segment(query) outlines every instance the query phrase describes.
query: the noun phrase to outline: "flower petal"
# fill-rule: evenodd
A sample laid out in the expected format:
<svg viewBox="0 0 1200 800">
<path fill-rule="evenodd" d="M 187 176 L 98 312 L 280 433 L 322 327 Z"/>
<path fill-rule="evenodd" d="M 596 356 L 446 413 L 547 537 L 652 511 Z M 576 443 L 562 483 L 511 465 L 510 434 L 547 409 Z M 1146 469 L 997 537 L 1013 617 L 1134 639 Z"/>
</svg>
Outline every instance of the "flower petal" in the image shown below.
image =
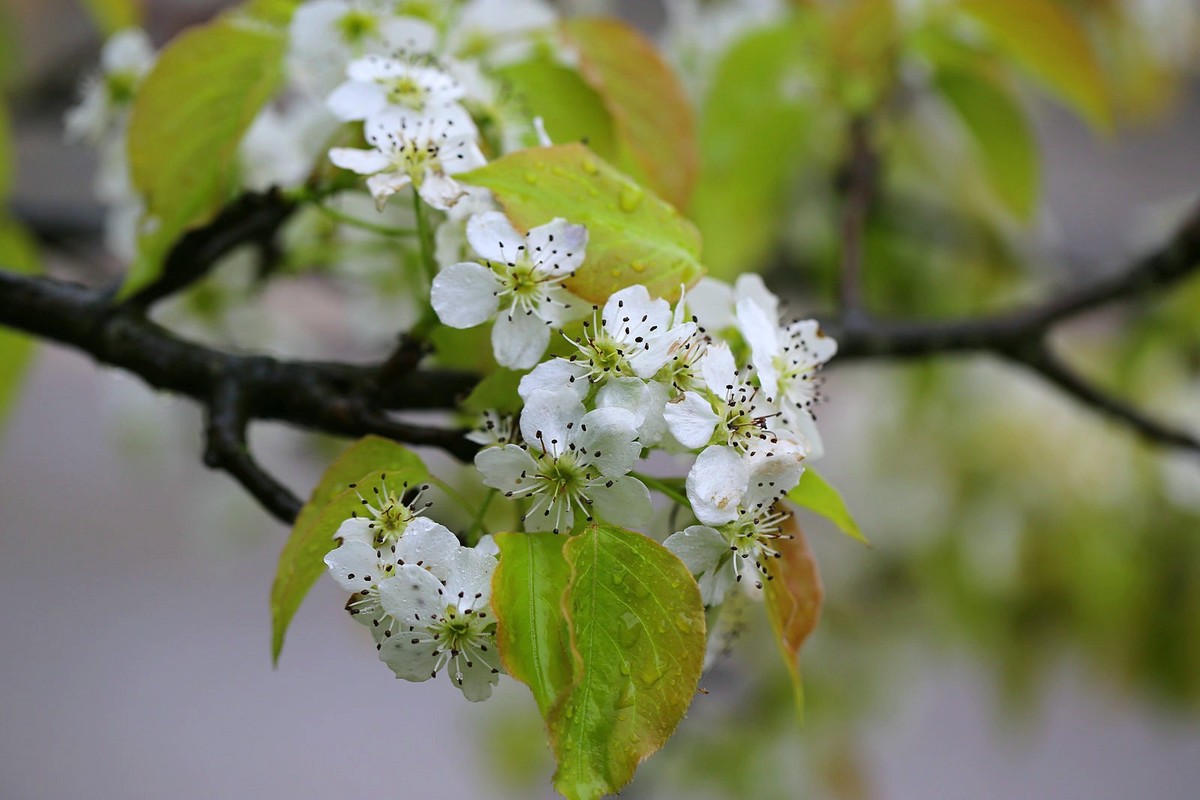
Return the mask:
<svg viewBox="0 0 1200 800">
<path fill-rule="evenodd" d="M 575 441 L 578 433 L 575 429 L 585 417 L 583 405 L 575 392 L 565 388 L 550 389 L 530 393 L 520 417 L 520 426 L 523 439 L 530 447 L 556 455 L 566 450 L 569 442 Z"/>
<path fill-rule="evenodd" d="M 543 274 L 557 276 L 572 273 L 582 265 L 588 240 L 588 232 L 584 225 L 572 224 L 561 218 L 555 218 L 549 223 L 530 229 L 527 238 L 531 258 Z"/>
<path fill-rule="evenodd" d="M 532 392 L 543 390 L 559 390 L 570 387 L 582 402 L 589 390 L 589 382 L 584 378 L 589 373 L 586 366 L 562 358 L 555 358 L 537 365 L 531 372 L 522 377 L 519 384 L 518 392 L 522 399 L 527 401 Z"/>
<path fill-rule="evenodd" d="M 453 558 L 453 565 L 448 578 L 446 588 L 450 602 L 455 603 L 461 611 L 472 610 L 482 610 L 486 612 L 491 597 L 491 580 L 498 562 L 495 556 L 474 548 L 458 547 Z"/>
<path fill-rule="evenodd" d="M 495 316 L 498 306 L 497 290 L 500 284 L 494 272 L 489 268 L 475 262 L 460 262 L 449 266 L 439 272 L 433 280 L 431 290 L 431 302 L 441 321 L 448 326 L 456 328 L 469 328 L 481 324 Z"/>
<path fill-rule="evenodd" d="M 686 448 L 693 449 L 704 447 L 710 442 L 719 419 L 708 400 L 696 392 L 687 392 L 667 402 L 663 411 L 667 427 L 676 440 Z"/>
<path fill-rule="evenodd" d="M 423 629 L 411 632 L 404 630 L 397 631 L 379 643 L 379 658 L 389 666 L 398 678 L 416 682 L 422 682 L 433 677 L 437 658 L 436 653 L 441 643 Z"/>
<path fill-rule="evenodd" d="M 439 579 L 446 580 L 453 568 L 453 559 L 461 545 L 455 535 L 446 527 L 425 517 L 418 517 L 410 522 L 395 546 L 395 562 L 400 565 L 415 565 L 429 570 Z"/>
<path fill-rule="evenodd" d="M 730 576 L 725 576 L 722 561 L 730 555 L 730 544 L 712 527 L 696 525 L 671 535 L 663 543 L 665 547 L 677 556 L 698 580 L 704 605 L 708 606 L 720 603 L 731 582 Z"/>
<path fill-rule="evenodd" d="M 368 589 L 384 577 L 375 548 L 371 544 L 358 540 L 349 540 L 327 554 L 324 559 L 332 577 L 345 591 L 356 592 Z"/>
<path fill-rule="evenodd" d="M 448 603 L 442 582 L 427 569 L 411 564 L 398 566 L 394 576 L 379 583 L 380 602 L 386 612 L 404 625 L 425 627 L 430 621 L 443 615 Z"/>
<path fill-rule="evenodd" d="M 754 300 L 744 299 L 738 302 L 737 309 L 738 329 L 751 348 L 751 356 L 764 392 L 772 400 L 778 398 L 778 369 L 775 361 L 782 353 L 779 337 L 780 332 L 776 320 L 768 318 L 767 313 Z"/>
<path fill-rule="evenodd" d="M 525 245 L 525 238 L 518 233 L 503 213 L 496 211 L 488 211 L 474 216 L 467 222 L 467 238 L 472 247 L 482 258 L 502 263 L 514 263 Z"/>
<path fill-rule="evenodd" d="M 502 366 L 515 370 L 528 369 L 538 363 L 547 348 L 550 338 L 550 326 L 536 314 L 519 311 L 513 315 L 501 309 L 492 332 L 493 353 L 498 363 Z"/>
<path fill-rule="evenodd" d="M 585 414 L 579 419 L 578 430 L 573 432 L 572 440 L 604 476 L 611 477 L 626 474 L 641 455 L 642 444 L 636 440 L 637 432 L 637 420 L 631 412 L 623 408 L 610 407 L 596 409 Z"/>
<path fill-rule="evenodd" d="M 351 80 L 343 83 L 334 90 L 326 100 L 327 107 L 336 118 L 342 121 L 364 120 L 379 112 L 387 106 L 387 98 L 377 84 Z"/>
<path fill-rule="evenodd" d="M 650 519 L 653 512 L 648 489 L 637 479 L 625 475 L 612 478 L 590 490 L 589 496 L 592 501 L 592 513 L 613 524 L 633 529 L 642 528 Z"/>
<path fill-rule="evenodd" d="M 798 484 L 804 469 L 805 448 L 797 442 L 782 439 L 764 449 L 751 452 L 745 460 L 749 469 L 749 478 L 747 492 L 742 504 L 746 508 L 757 506 L 768 507 Z"/>
<path fill-rule="evenodd" d="M 728 345 L 723 342 L 717 342 L 708 346 L 700 360 L 700 371 L 703 379 L 710 390 L 720 398 L 725 398 L 729 392 L 737 383 L 737 370 L 732 353 Z"/>
<path fill-rule="evenodd" d="M 696 516 L 703 524 L 715 526 L 731 522 L 738 517 L 738 507 L 746 493 L 749 479 L 749 471 L 745 462 L 732 448 L 721 446 L 712 446 L 705 449 L 698 457 L 686 479 L 686 493 Z"/>
<path fill-rule="evenodd" d="M 475 465 L 482 475 L 484 485 L 509 494 L 519 492 L 530 487 L 533 482 L 526 476 L 534 474 L 538 465 L 525 449 L 517 445 L 510 444 L 503 447 L 491 447 L 480 451 L 475 457 Z"/>
<path fill-rule="evenodd" d="M 330 160 L 335 166 L 353 171 L 359 174 L 370 175 L 377 173 L 385 169 L 390 165 L 390 161 L 384 154 L 377 150 L 366 150 L 354 148 L 339 148 L 330 148 L 329 155 Z"/>
</svg>

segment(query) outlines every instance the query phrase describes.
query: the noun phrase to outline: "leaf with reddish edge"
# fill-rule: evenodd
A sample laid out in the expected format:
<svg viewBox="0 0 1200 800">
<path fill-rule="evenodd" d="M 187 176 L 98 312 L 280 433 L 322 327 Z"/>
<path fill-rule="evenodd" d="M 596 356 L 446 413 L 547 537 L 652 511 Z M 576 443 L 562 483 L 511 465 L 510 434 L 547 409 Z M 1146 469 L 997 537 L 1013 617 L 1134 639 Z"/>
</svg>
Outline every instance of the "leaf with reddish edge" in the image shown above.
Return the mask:
<svg viewBox="0 0 1200 800">
<path fill-rule="evenodd" d="M 764 598 L 767 611 L 776 640 L 792 678 L 798 713 L 803 714 L 803 690 L 798 661 L 800 649 L 817 625 L 823 598 L 823 589 L 816 563 L 801 530 L 793 515 L 783 526 L 783 532 L 793 537 L 776 540 L 775 547 L 781 558 L 767 560 L 768 579 L 764 584 Z"/>
<path fill-rule="evenodd" d="M 620 163 L 624 169 L 636 164 L 641 177 L 664 198 L 679 208 L 687 207 L 697 175 L 699 156 L 693 111 L 682 84 L 651 41 L 627 23 L 607 18 L 578 18 L 564 23 L 563 32 L 567 41 L 578 49 L 580 56 L 579 69 L 584 79 L 599 93 L 616 122 L 618 137 L 630 157 Z"/>
</svg>

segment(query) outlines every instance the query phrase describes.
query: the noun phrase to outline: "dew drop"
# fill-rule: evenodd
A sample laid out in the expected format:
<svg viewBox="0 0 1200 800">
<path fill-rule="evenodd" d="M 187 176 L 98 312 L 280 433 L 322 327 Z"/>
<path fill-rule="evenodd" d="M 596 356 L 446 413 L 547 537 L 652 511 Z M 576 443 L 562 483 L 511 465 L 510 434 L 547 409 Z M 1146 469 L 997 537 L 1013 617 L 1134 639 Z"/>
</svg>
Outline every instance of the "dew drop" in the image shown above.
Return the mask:
<svg viewBox="0 0 1200 800">
<path fill-rule="evenodd" d="M 644 191 L 635 186 L 626 186 L 621 189 L 619 200 L 619 206 L 621 210 L 630 213 L 636 210 L 640 203 L 644 195 Z"/>
<path fill-rule="evenodd" d="M 585 173 L 592 175 L 596 175 L 598 172 L 598 167 L 596 163 L 593 159 L 588 158 L 583 161 L 581 166 Z"/>
<path fill-rule="evenodd" d="M 538 182 L 538 177 L 535 173 L 531 172 L 524 172 L 524 178 L 526 182 L 532 185 L 536 185 Z"/>
</svg>

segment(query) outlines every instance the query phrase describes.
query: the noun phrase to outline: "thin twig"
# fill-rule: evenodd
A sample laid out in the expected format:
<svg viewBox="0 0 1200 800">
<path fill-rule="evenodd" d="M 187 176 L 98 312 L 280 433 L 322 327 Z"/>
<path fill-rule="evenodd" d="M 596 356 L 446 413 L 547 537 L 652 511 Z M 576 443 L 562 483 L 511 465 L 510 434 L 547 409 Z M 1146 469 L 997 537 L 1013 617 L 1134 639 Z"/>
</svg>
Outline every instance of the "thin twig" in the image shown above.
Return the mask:
<svg viewBox="0 0 1200 800">
<path fill-rule="evenodd" d="M 839 301 L 843 316 L 853 320 L 865 313 L 862 304 L 863 253 L 867 219 L 874 201 L 877 188 L 877 159 L 871 146 L 869 120 L 861 116 L 853 118 L 849 127 L 850 152 L 841 177 L 846 185 L 841 227 L 841 254 L 838 278 Z"/>
</svg>

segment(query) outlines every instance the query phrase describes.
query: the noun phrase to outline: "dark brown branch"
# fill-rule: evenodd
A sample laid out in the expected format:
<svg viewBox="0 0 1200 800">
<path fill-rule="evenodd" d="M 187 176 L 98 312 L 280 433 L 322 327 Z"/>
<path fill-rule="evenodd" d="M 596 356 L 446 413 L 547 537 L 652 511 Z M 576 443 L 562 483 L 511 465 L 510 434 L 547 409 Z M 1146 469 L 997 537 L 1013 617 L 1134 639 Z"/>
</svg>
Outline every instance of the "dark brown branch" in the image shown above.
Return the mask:
<svg viewBox="0 0 1200 800">
<path fill-rule="evenodd" d="M 849 319 L 856 318 L 862 311 L 863 250 L 867 219 L 874 201 L 877 187 L 878 162 L 870 141 L 869 121 L 862 116 L 853 118 L 849 127 L 850 152 L 838 182 L 845 187 L 841 228 L 841 253 L 838 281 L 839 298 L 842 314 Z"/>
<path fill-rule="evenodd" d="M 299 513 L 302 503 L 289 489 L 274 478 L 255 460 L 250 452 L 246 433 L 247 423 L 240 384 L 235 377 L 219 382 L 207 406 L 205 464 L 213 469 L 222 469 L 230 474 L 270 513 L 285 524 L 291 524 Z"/>
<path fill-rule="evenodd" d="M 1129 404 L 1113 396 L 1086 380 L 1063 362 L 1046 347 L 1022 356 L 1019 362 L 1028 367 L 1067 394 L 1114 420 L 1131 428 L 1149 441 L 1194 452 L 1200 455 L 1200 437 L 1152 418 Z"/>
<path fill-rule="evenodd" d="M 478 449 L 458 431 L 403 424 L 383 415 L 383 410 L 453 409 L 477 382 L 474 375 L 446 370 L 416 370 L 386 393 L 372 391 L 378 368 L 326 362 L 281 360 L 266 356 L 227 353 L 181 339 L 133 310 L 112 306 L 110 293 L 48 278 L 22 276 L 0 271 L 0 324 L 82 350 L 99 362 L 135 373 L 153 387 L 208 403 L 224 380 L 238 382 L 245 416 L 250 420 L 274 420 L 301 428 L 352 437 L 375 433 L 418 445 L 437 447 L 466 460 Z"/>
</svg>

